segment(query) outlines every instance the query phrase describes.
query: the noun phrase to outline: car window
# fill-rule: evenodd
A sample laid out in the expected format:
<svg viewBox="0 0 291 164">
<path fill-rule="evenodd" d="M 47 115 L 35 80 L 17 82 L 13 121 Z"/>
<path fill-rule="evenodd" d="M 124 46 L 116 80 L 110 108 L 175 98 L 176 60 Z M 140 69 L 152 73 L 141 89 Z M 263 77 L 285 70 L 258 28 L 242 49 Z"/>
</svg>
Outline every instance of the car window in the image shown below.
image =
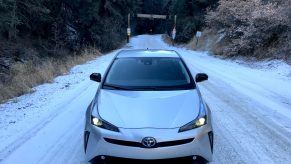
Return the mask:
<svg viewBox="0 0 291 164">
<path fill-rule="evenodd" d="M 115 86 L 122 87 L 127 89 L 146 90 L 158 90 L 162 89 L 166 90 L 171 89 L 192 89 L 194 84 L 192 79 L 180 58 L 151 57 L 137 58 L 132 58 L 117 58 L 113 63 L 110 68 L 105 80 L 104 86 Z"/>
</svg>

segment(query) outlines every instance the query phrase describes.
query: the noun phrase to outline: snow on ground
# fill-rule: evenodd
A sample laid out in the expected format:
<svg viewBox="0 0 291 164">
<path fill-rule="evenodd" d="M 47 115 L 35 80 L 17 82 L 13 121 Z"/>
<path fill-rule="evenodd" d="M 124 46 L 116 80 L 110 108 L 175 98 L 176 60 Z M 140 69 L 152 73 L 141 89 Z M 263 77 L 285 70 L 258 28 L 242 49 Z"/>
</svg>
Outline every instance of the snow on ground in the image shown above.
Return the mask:
<svg viewBox="0 0 291 164">
<path fill-rule="evenodd" d="M 206 72 L 209 76 L 209 81 L 199 84 L 203 97 L 212 109 L 215 135 L 214 161 L 211 163 L 285 163 L 291 159 L 291 67 L 283 62 L 279 61 L 258 62 L 251 64 L 238 60 L 233 61 L 220 59 L 210 56 L 205 52 L 197 52 L 181 48 L 171 47 L 161 41 L 160 35 L 143 35 L 132 38 L 131 43 L 124 48 L 131 49 L 140 49 L 144 48 L 155 49 L 172 49 L 180 53 L 190 68 L 193 75 L 199 72 Z M 84 64 L 76 66 L 66 75 L 58 77 L 52 83 L 41 85 L 35 88 L 33 93 L 22 96 L 0 105 L 0 163 L 25 163 L 29 164 L 40 163 L 85 163 L 82 142 L 84 122 L 84 114 L 87 106 L 95 94 L 98 84 L 90 81 L 88 77 L 93 72 L 104 72 L 109 63 L 117 51 L 116 51 Z"/>
<path fill-rule="evenodd" d="M 44 154 L 49 154 L 48 150 L 60 141 L 62 141 L 64 145 L 66 140 L 75 137 L 76 145 L 81 149 L 81 135 L 83 127 L 84 117 L 85 110 L 92 99 L 97 88 L 98 84 L 89 80 L 89 75 L 94 72 L 103 72 L 116 52 L 98 58 L 85 64 L 76 66 L 66 75 L 57 77 L 53 82 L 53 83 L 41 85 L 35 88 L 33 94 L 28 94 L 12 100 L 5 104 L 0 104 L 0 161 L 6 158 L 8 163 L 14 163 L 19 160 L 23 163 L 39 163 L 46 155 Z M 68 133 L 71 127 L 70 126 L 74 127 L 78 125 L 78 129 L 74 128 L 75 132 L 72 136 L 68 136 Z M 62 128 L 62 125 L 67 123 L 70 120 L 71 125 Z M 64 152 L 69 150 L 63 149 L 58 150 Z M 15 155 L 10 158 L 8 157 L 11 153 Z M 81 158 L 78 160 L 82 160 L 82 151 L 80 150 Z M 63 120 L 56 120 L 59 116 Z M 76 114 L 74 119 L 70 118 L 75 114 Z M 72 147 L 72 151 L 76 148 Z M 68 138 L 64 138 L 66 135 Z M 39 156 L 35 154 L 40 154 Z"/>
</svg>

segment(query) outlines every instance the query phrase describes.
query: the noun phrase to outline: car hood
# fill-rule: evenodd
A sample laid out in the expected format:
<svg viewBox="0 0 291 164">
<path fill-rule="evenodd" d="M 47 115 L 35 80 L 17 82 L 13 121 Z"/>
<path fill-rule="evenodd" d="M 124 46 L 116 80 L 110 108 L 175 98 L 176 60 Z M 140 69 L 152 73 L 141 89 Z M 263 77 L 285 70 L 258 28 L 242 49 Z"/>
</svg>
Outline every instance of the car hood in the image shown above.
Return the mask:
<svg viewBox="0 0 291 164">
<path fill-rule="evenodd" d="M 196 90 L 163 91 L 129 91 L 111 90 L 107 90 L 101 89 L 99 93 L 98 100 L 98 112 L 101 118 L 114 125 L 121 128 L 176 128 L 180 127 L 193 120 L 198 116 L 199 112 L 199 96 Z"/>
</svg>

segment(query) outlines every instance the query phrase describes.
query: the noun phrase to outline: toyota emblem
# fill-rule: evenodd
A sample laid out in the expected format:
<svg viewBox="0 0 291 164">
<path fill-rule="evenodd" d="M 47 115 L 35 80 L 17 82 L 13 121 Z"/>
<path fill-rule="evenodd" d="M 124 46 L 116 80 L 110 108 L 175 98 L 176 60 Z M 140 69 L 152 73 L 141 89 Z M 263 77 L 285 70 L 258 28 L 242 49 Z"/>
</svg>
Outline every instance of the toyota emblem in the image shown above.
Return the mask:
<svg viewBox="0 0 291 164">
<path fill-rule="evenodd" d="M 147 148 L 151 148 L 155 147 L 156 143 L 156 139 L 152 137 L 146 137 L 142 139 L 142 145 Z"/>
</svg>

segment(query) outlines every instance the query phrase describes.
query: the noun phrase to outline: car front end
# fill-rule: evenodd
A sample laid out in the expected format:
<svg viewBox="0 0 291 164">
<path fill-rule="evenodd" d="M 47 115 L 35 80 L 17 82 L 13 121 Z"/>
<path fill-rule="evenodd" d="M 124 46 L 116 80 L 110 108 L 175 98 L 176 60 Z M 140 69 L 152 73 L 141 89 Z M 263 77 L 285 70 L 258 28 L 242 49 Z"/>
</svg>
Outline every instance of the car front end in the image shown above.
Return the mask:
<svg viewBox="0 0 291 164">
<path fill-rule="evenodd" d="M 84 136 L 84 145 L 86 160 L 91 162 L 100 161 L 104 162 L 108 159 L 113 158 L 133 159 L 142 160 L 158 160 L 188 157 L 192 159 L 202 159 L 205 161 L 212 161 L 213 145 L 213 136 L 211 118 L 211 112 L 208 106 L 203 100 L 199 90 L 194 81 L 187 68 L 177 68 L 171 72 L 173 65 L 181 67 L 185 64 L 180 61 L 180 56 L 169 56 L 166 58 L 144 56 L 132 59 L 130 55 L 126 54 L 124 61 L 129 62 L 136 62 L 135 65 L 142 65 L 141 67 L 156 73 L 155 68 L 164 69 L 172 73 L 168 75 L 166 73 L 160 77 L 152 75 L 151 77 L 166 79 L 168 83 L 173 77 L 171 76 L 175 74 L 173 81 L 180 85 L 173 85 L 173 82 L 160 85 L 161 81 L 154 81 L 145 84 L 155 84 L 152 86 L 141 86 L 145 81 L 134 81 L 140 77 L 140 73 L 135 75 L 133 79 L 125 83 L 130 85 L 125 86 L 119 78 L 122 71 L 113 62 L 105 74 L 105 78 L 101 81 L 101 75 L 92 75 L 91 79 L 101 83 L 93 100 L 88 107 L 86 114 L 86 120 Z M 207 74 L 201 74 L 196 77 L 196 83 L 208 79 Z M 185 74 L 190 76 L 188 77 L 176 74 L 176 70 L 179 70 Z M 165 66 L 160 66 L 162 62 L 170 62 L 169 67 Z M 118 71 L 116 74 L 110 72 L 115 66 Z M 111 79 L 119 79 L 114 81 L 106 80 Z M 141 75 L 147 74 L 148 79 L 148 72 L 145 72 Z M 121 77 L 127 76 L 127 72 Z M 126 80 L 131 78 L 129 75 Z M 117 86 L 116 81 L 120 83 Z"/>
</svg>

